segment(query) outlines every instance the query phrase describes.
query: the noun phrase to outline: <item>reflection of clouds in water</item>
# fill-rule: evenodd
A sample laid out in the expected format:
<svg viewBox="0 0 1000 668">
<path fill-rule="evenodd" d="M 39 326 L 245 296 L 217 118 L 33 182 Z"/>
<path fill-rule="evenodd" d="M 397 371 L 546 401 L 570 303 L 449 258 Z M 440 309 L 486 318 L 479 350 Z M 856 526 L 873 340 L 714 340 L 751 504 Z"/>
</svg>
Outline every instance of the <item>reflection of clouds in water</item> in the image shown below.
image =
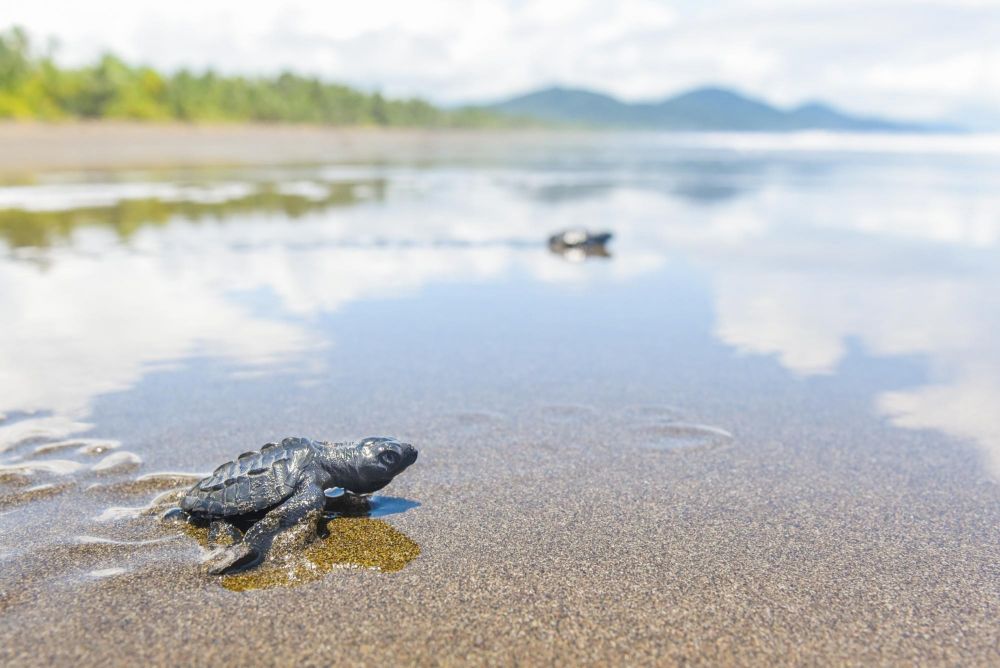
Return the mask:
<svg viewBox="0 0 1000 668">
<path fill-rule="evenodd" d="M 803 375 L 833 373 L 845 355 L 847 338 L 858 338 L 870 353 L 880 356 L 928 355 L 949 360 L 974 353 L 981 362 L 993 345 L 988 335 L 998 317 L 980 311 L 992 302 L 1000 306 L 1000 295 L 992 295 L 994 280 L 989 276 L 968 276 L 961 280 L 946 276 L 902 276 L 882 275 L 877 267 L 869 274 L 849 273 L 855 266 L 836 272 L 828 268 L 802 269 L 796 272 L 745 266 L 738 270 L 724 269 L 716 273 L 717 336 L 747 353 L 776 354 L 786 368 Z"/>
<path fill-rule="evenodd" d="M 932 384 L 910 390 L 888 392 L 877 398 L 877 408 L 901 427 L 938 429 L 955 436 L 974 440 L 983 449 L 990 472 L 1000 477 L 1000 349 L 994 332 L 1000 331 L 1000 273 L 979 260 L 1000 246 L 1000 201 L 993 193 L 956 192 L 932 197 L 938 204 L 917 215 L 906 188 L 883 191 L 878 209 L 865 196 L 856 201 L 851 190 L 836 200 L 844 229 L 865 232 L 864 236 L 841 234 L 819 244 L 801 229 L 785 226 L 747 242 L 738 259 L 725 253 L 702 253 L 712 265 L 717 318 L 714 332 L 723 341 L 751 354 L 775 354 L 783 366 L 800 375 L 833 374 L 846 354 L 848 339 L 858 340 L 870 354 L 882 357 L 916 355 L 927 359 Z M 803 226 L 828 227 L 827 213 L 802 221 Z M 804 200 L 794 206 L 806 212 Z M 772 218 L 779 219 L 783 204 Z"/>
<path fill-rule="evenodd" d="M 1000 244 L 1000 189 L 991 188 L 994 171 L 858 163 L 847 168 L 812 171 L 789 165 L 724 177 L 740 194 L 699 203 L 677 196 L 678 186 L 692 178 L 681 166 L 658 172 L 562 171 L 556 174 L 511 170 L 332 170 L 329 178 L 380 177 L 388 183 L 385 201 L 310 213 L 293 223 L 253 214 L 222 224 L 178 222 L 139 230 L 123 249 L 105 230 L 76 229 L 70 248 L 45 251 L 46 267 L 0 259 L 0 309 L 11 318 L 0 331 L 0 410 L 54 410 L 39 429 L 74 431 L 96 395 L 131 386 L 152 363 L 205 354 L 252 366 L 293 359 L 298 352 L 327 343 L 305 320 L 356 301 L 408 295 L 431 283 L 493 281 L 518 273 L 546 282 L 588 284 L 629 278 L 660 268 L 670 256 L 687 256 L 707 268 L 715 286 L 716 336 L 746 353 L 776 355 L 784 367 L 803 375 L 834 373 L 853 337 L 874 355 L 924 355 L 929 361 L 933 385 L 882 395 L 878 407 L 901 426 L 937 428 L 981 442 L 1000 475 L 1000 424 L 991 408 L 1000 404 L 1000 348 L 990 334 L 1000 330 L 999 275 L 974 263 Z M 547 255 L 543 241 L 553 230 L 579 227 L 613 230 L 613 261 L 575 265 Z M 274 295 L 279 314 L 269 316 L 242 306 L 234 294 Z M 299 181 L 281 186 L 298 194 L 319 196 L 321 188 Z M 550 197 L 554 185 L 564 192 L 585 187 L 589 197 Z M 34 427 L 15 422 L 0 429 L 24 433 Z M 955 258 L 972 259 L 971 265 L 939 266 Z M 712 185 L 712 169 L 702 175 Z"/>
<path fill-rule="evenodd" d="M 716 302 L 717 320 L 715 332 L 720 339 L 746 352 L 756 354 L 776 354 L 784 367 L 799 373 L 831 373 L 844 352 L 842 312 L 824 312 L 816 307 L 816 295 L 801 290 L 801 285 L 795 282 L 798 277 L 787 274 L 761 278 L 735 272 L 716 276 Z"/>
<path fill-rule="evenodd" d="M 0 407 L 22 411 L 52 411 L 61 416 L 83 417 L 93 396 L 129 387 L 141 378 L 149 363 L 203 354 L 254 364 L 267 363 L 315 342 L 307 332 L 288 324 L 255 317 L 226 299 L 225 286 L 205 281 L 202 275 L 171 265 L 169 259 L 108 249 L 101 258 L 63 251 L 43 270 L 29 263 L 0 262 L 0 310 L 8 316 L 0 334 Z"/>
<path fill-rule="evenodd" d="M 982 447 L 987 460 L 987 467 L 994 477 L 1000 478 L 1000 383 L 1000 364 L 993 367 L 959 375 L 948 383 L 928 386 L 909 391 L 884 393 L 877 403 L 881 411 L 892 418 L 895 425 L 916 429 L 929 428 L 942 430 L 958 437 L 971 439 Z"/>
<path fill-rule="evenodd" d="M 737 200 L 729 200 L 710 207 L 686 207 L 650 191 L 632 192 L 633 208 L 661 224 L 629 228 L 636 216 L 625 216 L 618 236 L 622 244 L 690 254 L 709 269 L 713 279 L 716 316 L 715 333 L 723 341 L 747 353 L 775 355 L 788 370 L 804 375 L 833 373 L 846 353 L 848 339 L 858 339 L 870 353 L 880 356 L 919 355 L 927 358 L 935 384 L 912 390 L 887 393 L 878 399 L 878 408 L 902 427 L 939 429 L 955 436 L 971 438 L 984 449 L 992 474 L 1000 474 L 1000 347 L 994 333 L 1000 330 L 1000 273 L 983 269 L 977 258 L 1000 247 L 1000 189 L 976 188 L 974 183 L 940 182 L 943 172 L 932 170 L 914 180 L 850 180 L 829 174 L 809 188 L 773 182 Z M 969 258 L 971 263 L 943 266 L 957 257 Z"/>
<path fill-rule="evenodd" d="M 935 428 L 959 437 L 972 439 L 983 448 L 991 473 L 1000 477 L 1000 350 L 995 333 L 1000 330 L 1000 274 L 970 275 L 963 279 L 923 277 L 886 279 L 876 275 L 865 278 L 841 276 L 836 278 L 812 275 L 804 271 L 797 274 L 752 272 L 721 273 L 717 278 L 718 335 L 726 342 L 752 353 L 777 354 L 784 367 L 804 375 L 833 372 L 845 353 L 845 340 L 858 339 L 871 354 L 882 356 L 919 355 L 927 359 L 932 385 L 885 393 L 877 399 L 877 408 L 902 427 Z"/>
<path fill-rule="evenodd" d="M 63 437 L 87 428 L 84 419 L 95 396 L 133 386 L 154 365 L 199 355 L 229 360 L 252 370 L 281 361 L 291 363 L 299 352 L 325 344 L 324 335 L 302 320 L 355 301 L 406 295 L 436 281 L 474 282 L 495 279 L 517 269 L 544 281 L 593 280 L 587 269 L 553 261 L 540 238 L 536 249 L 506 244 L 439 247 L 433 244 L 439 238 L 472 242 L 506 239 L 538 224 L 523 204 L 484 221 L 458 202 L 451 207 L 415 206 L 415 223 L 400 231 L 399 209 L 364 208 L 308 218 L 293 224 L 260 217 L 222 225 L 176 222 L 168 226 L 143 228 L 123 247 L 107 229 L 83 228 L 74 231 L 71 246 L 35 252 L 41 263 L 0 259 L 0 309 L 8 318 L 0 333 L 0 411 L 46 412 L 34 418 L 0 426 L 0 440 L 8 444 L 29 436 Z M 264 293 L 276 297 L 278 314 L 260 314 L 234 295 Z M 648 257 L 603 275 L 630 275 L 648 265 Z M 402 235 L 413 243 L 400 246 L 379 245 L 379 238 L 391 242 Z"/>
<path fill-rule="evenodd" d="M 1000 276 L 984 255 L 1000 248 L 1000 190 L 995 167 L 975 173 L 969 164 L 937 166 L 865 166 L 810 175 L 796 172 L 777 174 L 737 198 L 716 201 L 709 206 L 692 206 L 649 187 L 610 193 L 603 203 L 614 202 L 626 211 L 616 228 L 619 247 L 688 255 L 707 268 L 712 277 L 716 313 L 715 334 L 726 343 L 748 353 L 775 355 L 785 368 L 802 375 L 833 373 L 846 353 L 848 339 L 858 339 L 870 353 L 879 356 L 919 355 L 927 359 L 933 384 L 911 390 L 885 393 L 877 399 L 878 409 L 902 427 L 939 429 L 955 436 L 972 439 L 983 448 L 991 473 L 1000 477 L 1000 347 L 994 334 L 1000 330 Z"/>
<path fill-rule="evenodd" d="M 163 201 L 200 203 L 205 204 L 217 203 L 250 195 L 255 190 L 252 183 L 228 183 L 199 186 L 182 186 L 170 183 L 126 182 L 122 183 L 71 183 L 0 187 L 0 209 L 18 208 L 27 211 L 57 211 L 77 208 L 111 206 L 125 200 L 135 200 L 153 198 Z"/>
</svg>

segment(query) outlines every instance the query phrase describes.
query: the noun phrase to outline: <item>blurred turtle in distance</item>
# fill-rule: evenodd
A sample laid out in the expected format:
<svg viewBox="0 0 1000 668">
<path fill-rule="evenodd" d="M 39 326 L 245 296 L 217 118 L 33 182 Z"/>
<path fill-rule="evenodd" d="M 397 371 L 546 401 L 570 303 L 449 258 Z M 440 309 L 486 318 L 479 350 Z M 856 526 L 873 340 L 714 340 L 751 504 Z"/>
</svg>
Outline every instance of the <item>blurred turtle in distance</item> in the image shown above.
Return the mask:
<svg viewBox="0 0 1000 668">
<path fill-rule="evenodd" d="M 552 253 L 560 255 L 569 261 L 581 261 L 591 257 L 611 258 L 606 246 L 613 236 L 612 232 L 593 232 L 583 229 L 571 229 L 562 231 L 551 236 L 548 241 L 549 248 Z"/>
</svg>

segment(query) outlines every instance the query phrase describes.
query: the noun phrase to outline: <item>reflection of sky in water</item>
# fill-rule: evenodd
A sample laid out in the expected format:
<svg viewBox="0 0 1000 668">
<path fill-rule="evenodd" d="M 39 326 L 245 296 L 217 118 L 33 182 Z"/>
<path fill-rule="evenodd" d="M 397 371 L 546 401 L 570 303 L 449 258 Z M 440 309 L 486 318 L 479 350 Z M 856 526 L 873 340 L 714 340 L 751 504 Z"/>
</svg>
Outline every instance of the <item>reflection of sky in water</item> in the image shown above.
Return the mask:
<svg viewBox="0 0 1000 668">
<path fill-rule="evenodd" d="M 166 224 L 139 226 L 125 239 L 100 224 L 75 223 L 64 241 L 47 248 L 12 248 L 0 255 L 0 412 L 36 415 L 0 427 L 0 446 L 35 432 L 55 436 L 84 430 L 96 397 L 133 387 L 152 370 L 200 357 L 229 361 L 240 374 L 268 374 L 270 369 L 294 367 L 302 376 L 327 374 L 330 357 L 314 353 L 338 347 L 338 329 L 323 326 L 327 316 L 359 303 L 406 311 L 404 304 L 429 304 L 424 295 L 449 285 L 469 308 L 489 312 L 474 291 L 494 285 L 529 301 L 540 288 L 564 295 L 568 308 L 582 308 L 591 292 L 603 310 L 628 315 L 676 307 L 646 299 L 608 304 L 600 287 L 612 285 L 648 296 L 679 272 L 706 290 L 716 338 L 742 354 L 769 356 L 799 378 L 836 374 L 854 345 L 871 357 L 920 358 L 926 365 L 926 381 L 915 387 L 881 386 L 875 408 L 901 426 L 938 429 L 979 443 L 992 473 L 1000 474 L 1000 301 L 1000 163 L 983 155 L 868 154 L 750 153 L 633 154 L 604 144 L 591 161 L 550 159 L 521 169 L 509 166 L 296 170 L 275 192 L 322 202 L 329 181 L 358 182 L 356 199 L 286 220 L 278 211 L 220 211 L 210 220 L 189 221 L 178 211 Z M 181 186 L 162 182 L 62 184 L 0 188 L 0 205 L 47 213 L 74 206 L 107 207 L 120 197 L 194 201 L 210 206 L 254 191 L 254 183 L 227 176 L 217 182 Z M 611 261 L 568 263 L 545 252 L 545 238 L 557 229 L 581 226 L 615 231 Z M 558 319 L 534 323 L 540 338 L 552 334 Z M 435 333 L 413 327 L 410 337 L 432 345 Z M 518 339 L 501 352 L 517 368 Z M 377 199 L 369 194 L 372 178 L 386 185 Z M 658 314 L 660 327 L 685 314 Z"/>
<path fill-rule="evenodd" d="M 359 516 L 373 518 L 380 518 L 392 515 L 404 513 L 420 506 L 419 502 L 405 498 L 379 495 L 373 495 L 368 498 L 368 505 L 363 509 L 349 510 L 346 514 L 336 510 L 326 512 L 328 516 L 337 516 L 344 514 L 351 516 Z M 338 492 L 342 493 L 339 487 L 332 490 L 327 490 L 326 495 L 331 498 L 338 498 Z"/>
</svg>

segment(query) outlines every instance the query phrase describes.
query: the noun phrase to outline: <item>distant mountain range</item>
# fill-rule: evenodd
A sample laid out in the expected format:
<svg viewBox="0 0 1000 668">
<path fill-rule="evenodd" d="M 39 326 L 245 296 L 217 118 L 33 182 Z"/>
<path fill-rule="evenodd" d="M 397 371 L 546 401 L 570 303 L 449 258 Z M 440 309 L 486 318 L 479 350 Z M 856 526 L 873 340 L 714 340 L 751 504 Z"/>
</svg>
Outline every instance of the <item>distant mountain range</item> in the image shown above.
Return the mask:
<svg viewBox="0 0 1000 668">
<path fill-rule="evenodd" d="M 851 115 L 824 104 L 816 102 L 785 110 L 725 88 L 713 87 L 700 88 L 657 102 L 627 103 L 605 94 L 581 89 L 552 87 L 486 106 L 490 110 L 511 116 L 553 123 L 595 127 L 703 131 L 774 131 L 823 130 L 868 132 L 938 132 L 959 130 L 952 126 L 909 123 L 873 117 Z"/>
</svg>

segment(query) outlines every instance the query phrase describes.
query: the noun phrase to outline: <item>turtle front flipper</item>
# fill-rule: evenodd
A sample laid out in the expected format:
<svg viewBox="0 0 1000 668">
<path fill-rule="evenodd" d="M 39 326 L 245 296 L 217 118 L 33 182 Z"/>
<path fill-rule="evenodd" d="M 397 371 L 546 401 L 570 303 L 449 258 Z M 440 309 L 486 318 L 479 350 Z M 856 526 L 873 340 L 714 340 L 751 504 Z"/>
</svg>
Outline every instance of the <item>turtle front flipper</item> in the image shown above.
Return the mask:
<svg viewBox="0 0 1000 668">
<path fill-rule="evenodd" d="M 323 489 L 310 478 L 305 478 L 290 497 L 270 511 L 261 519 L 248 529 L 241 541 L 213 556 L 206 564 L 209 573 L 216 574 L 235 571 L 254 565 L 263 559 L 275 538 L 279 533 L 295 525 L 312 513 L 318 520 L 324 507 L 325 499 Z M 312 527 L 314 533 L 316 528 Z"/>
<path fill-rule="evenodd" d="M 359 495 L 341 490 L 341 493 L 337 495 L 331 495 L 328 490 L 325 495 L 325 512 L 329 514 L 336 514 L 344 516 L 365 516 L 372 510 L 372 503 L 370 497 L 366 495 Z"/>
</svg>

